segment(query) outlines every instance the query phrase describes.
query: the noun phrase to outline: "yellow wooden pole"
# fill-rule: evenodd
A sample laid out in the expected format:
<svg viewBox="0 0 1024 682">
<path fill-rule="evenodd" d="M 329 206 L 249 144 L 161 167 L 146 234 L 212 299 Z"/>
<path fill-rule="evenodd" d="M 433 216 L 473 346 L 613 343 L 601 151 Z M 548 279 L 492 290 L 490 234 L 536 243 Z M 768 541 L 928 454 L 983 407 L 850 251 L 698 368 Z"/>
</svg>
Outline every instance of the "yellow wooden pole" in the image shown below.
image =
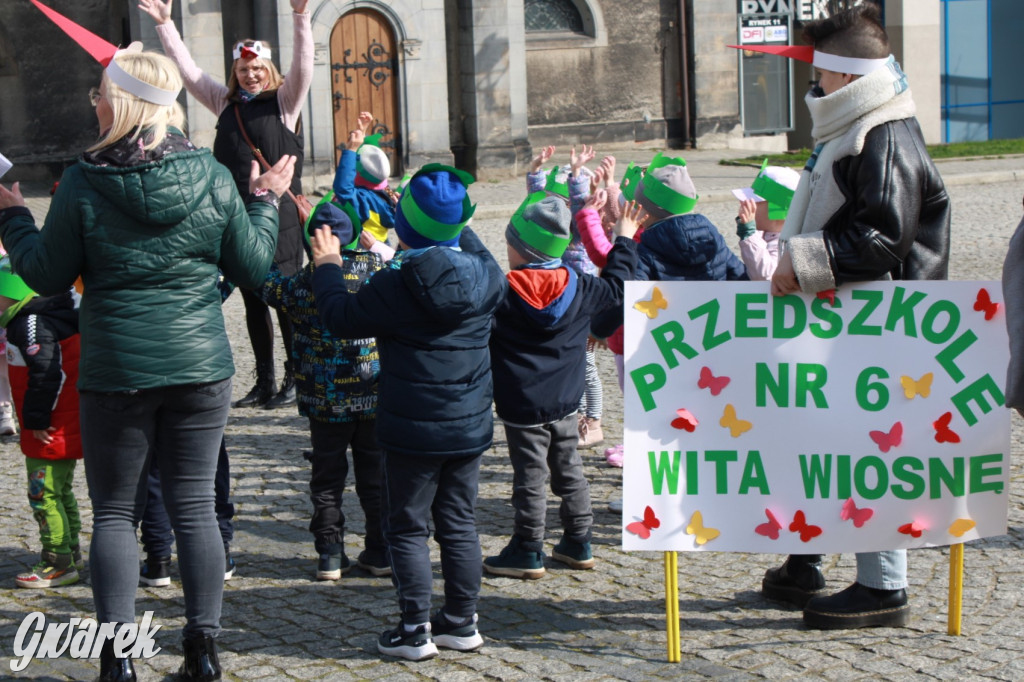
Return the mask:
<svg viewBox="0 0 1024 682">
<path fill-rule="evenodd" d="M 666 627 L 668 662 L 677 663 L 681 661 L 681 648 L 679 614 L 678 573 L 677 552 L 666 551 L 664 555 L 666 602 Z"/>
<path fill-rule="evenodd" d="M 949 590 L 947 631 L 949 635 L 961 635 L 962 602 L 963 592 L 963 543 L 958 543 L 950 546 Z"/>
</svg>

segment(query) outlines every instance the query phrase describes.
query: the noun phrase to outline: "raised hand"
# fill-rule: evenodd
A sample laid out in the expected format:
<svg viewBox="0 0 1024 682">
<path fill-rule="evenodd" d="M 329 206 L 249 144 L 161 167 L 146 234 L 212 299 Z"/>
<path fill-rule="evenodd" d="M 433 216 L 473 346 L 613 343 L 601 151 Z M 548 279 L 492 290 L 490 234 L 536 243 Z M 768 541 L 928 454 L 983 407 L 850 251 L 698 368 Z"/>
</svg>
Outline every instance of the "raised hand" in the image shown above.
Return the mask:
<svg viewBox="0 0 1024 682">
<path fill-rule="evenodd" d="M 593 195 L 601 185 L 604 180 L 605 168 L 600 167 L 594 171 L 591 177 L 590 184 L 590 194 Z"/>
<path fill-rule="evenodd" d="M 171 13 L 173 0 L 139 0 L 139 8 L 151 16 L 158 25 L 163 24 L 171 20 Z"/>
<path fill-rule="evenodd" d="M 550 145 L 541 149 L 539 153 L 531 160 L 531 172 L 537 172 L 543 165 L 549 161 L 554 154 L 556 149 L 555 146 Z"/>
<path fill-rule="evenodd" d="M 348 138 L 346 148 L 351 151 L 357 151 L 363 144 L 365 140 L 365 132 L 360 129 L 350 131 Z"/>
<path fill-rule="evenodd" d="M 646 218 L 646 213 L 637 201 L 627 201 L 623 208 L 621 216 L 614 228 L 614 232 L 616 236 L 622 236 L 632 239 L 642 223 Z"/>
<path fill-rule="evenodd" d="M 583 144 L 578 154 L 574 145 L 571 151 L 570 158 L 571 171 L 574 177 L 578 176 L 579 171 L 583 166 L 594 158 L 596 154 L 593 147 Z"/>
<path fill-rule="evenodd" d="M 301 14 L 305 13 L 308 4 L 308 0 L 291 0 L 291 6 L 294 13 Z"/>
<path fill-rule="evenodd" d="M 273 192 L 279 197 L 284 195 L 290 188 L 296 161 L 296 157 L 291 155 L 285 155 L 262 175 L 259 173 L 260 167 L 256 161 L 252 162 L 249 181 L 250 192 L 254 193 L 258 190 L 269 190 Z"/>
<path fill-rule="evenodd" d="M 327 264 L 343 265 L 340 253 L 341 244 L 336 236 L 327 225 L 321 225 L 314 232 L 311 238 L 311 247 L 314 263 L 317 267 Z"/>
<path fill-rule="evenodd" d="M 20 190 L 20 182 L 14 182 L 10 190 L 0 185 L 0 210 L 16 206 L 25 206 L 25 202 L 22 194 Z"/>
<path fill-rule="evenodd" d="M 741 222 L 748 223 L 754 220 L 756 209 L 756 202 L 752 199 L 745 199 L 740 201 L 740 206 L 738 216 Z"/>
<path fill-rule="evenodd" d="M 603 158 L 598 169 L 604 171 L 604 178 L 605 186 L 615 183 L 616 158 L 610 155 Z"/>
<path fill-rule="evenodd" d="M 370 129 L 373 121 L 373 117 L 372 113 L 363 111 L 358 115 L 358 129 L 365 135 Z"/>
<path fill-rule="evenodd" d="M 607 202 L 608 195 L 606 189 L 599 189 L 590 195 L 584 205 L 584 208 L 588 208 L 600 212 Z"/>
</svg>

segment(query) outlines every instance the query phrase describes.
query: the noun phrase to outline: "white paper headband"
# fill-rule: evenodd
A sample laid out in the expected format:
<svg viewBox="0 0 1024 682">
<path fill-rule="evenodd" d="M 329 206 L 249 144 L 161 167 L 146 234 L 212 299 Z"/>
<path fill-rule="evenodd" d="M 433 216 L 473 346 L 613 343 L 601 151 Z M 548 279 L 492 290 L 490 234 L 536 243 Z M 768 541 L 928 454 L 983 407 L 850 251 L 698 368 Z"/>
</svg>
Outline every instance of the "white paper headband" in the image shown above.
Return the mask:
<svg viewBox="0 0 1024 682">
<path fill-rule="evenodd" d="M 875 59 L 868 59 L 838 56 L 815 50 L 813 54 L 813 66 L 817 68 L 838 73 L 860 75 L 866 75 L 885 66 L 889 58 Z"/>
<path fill-rule="evenodd" d="M 105 70 L 110 81 L 122 89 L 148 102 L 164 106 L 170 106 L 177 100 L 178 91 L 163 90 L 139 79 L 123 70 L 117 63 L 115 55 Z"/>
<path fill-rule="evenodd" d="M 253 45 L 248 46 L 243 42 L 237 42 L 233 50 L 233 59 L 237 60 L 243 57 L 248 58 L 253 58 L 257 57 L 268 60 L 272 59 L 272 53 L 271 48 L 264 45 L 258 41 L 254 41 Z"/>
</svg>

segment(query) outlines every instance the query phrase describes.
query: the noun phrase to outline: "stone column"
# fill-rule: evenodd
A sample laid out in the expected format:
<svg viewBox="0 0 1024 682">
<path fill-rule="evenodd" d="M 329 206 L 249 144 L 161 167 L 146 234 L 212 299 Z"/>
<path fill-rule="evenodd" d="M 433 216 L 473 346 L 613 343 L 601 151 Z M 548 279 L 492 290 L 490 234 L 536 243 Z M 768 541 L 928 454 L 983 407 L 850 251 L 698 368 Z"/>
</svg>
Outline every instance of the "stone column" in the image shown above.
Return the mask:
<svg viewBox="0 0 1024 682">
<path fill-rule="evenodd" d="M 887 0 L 885 7 L 886 28 L 893 52 L 906 74 L 917 108 L 917 115 L 927 144 L 942 143 L 941 106 L 940 44 L 940 3 L 930 0 Z"/>
</svg>

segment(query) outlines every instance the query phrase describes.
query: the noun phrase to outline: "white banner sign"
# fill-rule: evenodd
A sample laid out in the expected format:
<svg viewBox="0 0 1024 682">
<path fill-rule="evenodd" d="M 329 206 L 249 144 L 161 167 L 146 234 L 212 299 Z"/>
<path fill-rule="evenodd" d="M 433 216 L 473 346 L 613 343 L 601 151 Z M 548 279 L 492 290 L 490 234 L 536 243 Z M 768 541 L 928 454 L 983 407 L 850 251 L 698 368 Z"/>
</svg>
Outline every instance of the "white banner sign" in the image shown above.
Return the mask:
<svg viewBox="0 0 1024 682">
<path fill-rule="evenodd" d="M 623 548 L 627 550 L 689 551 L 698 550 L 812 554 L 939 546 L 1006 532 L 1010 459 L 1010 414 L 1002 405 L 1008 349 L 1000 284 L 993 282 L 882 282 L 843 287 L 827 294 L 771 297 L 768 283 L 682 282 L 627 282 L 625 322 L 625 438 Z"/>
</svg>

